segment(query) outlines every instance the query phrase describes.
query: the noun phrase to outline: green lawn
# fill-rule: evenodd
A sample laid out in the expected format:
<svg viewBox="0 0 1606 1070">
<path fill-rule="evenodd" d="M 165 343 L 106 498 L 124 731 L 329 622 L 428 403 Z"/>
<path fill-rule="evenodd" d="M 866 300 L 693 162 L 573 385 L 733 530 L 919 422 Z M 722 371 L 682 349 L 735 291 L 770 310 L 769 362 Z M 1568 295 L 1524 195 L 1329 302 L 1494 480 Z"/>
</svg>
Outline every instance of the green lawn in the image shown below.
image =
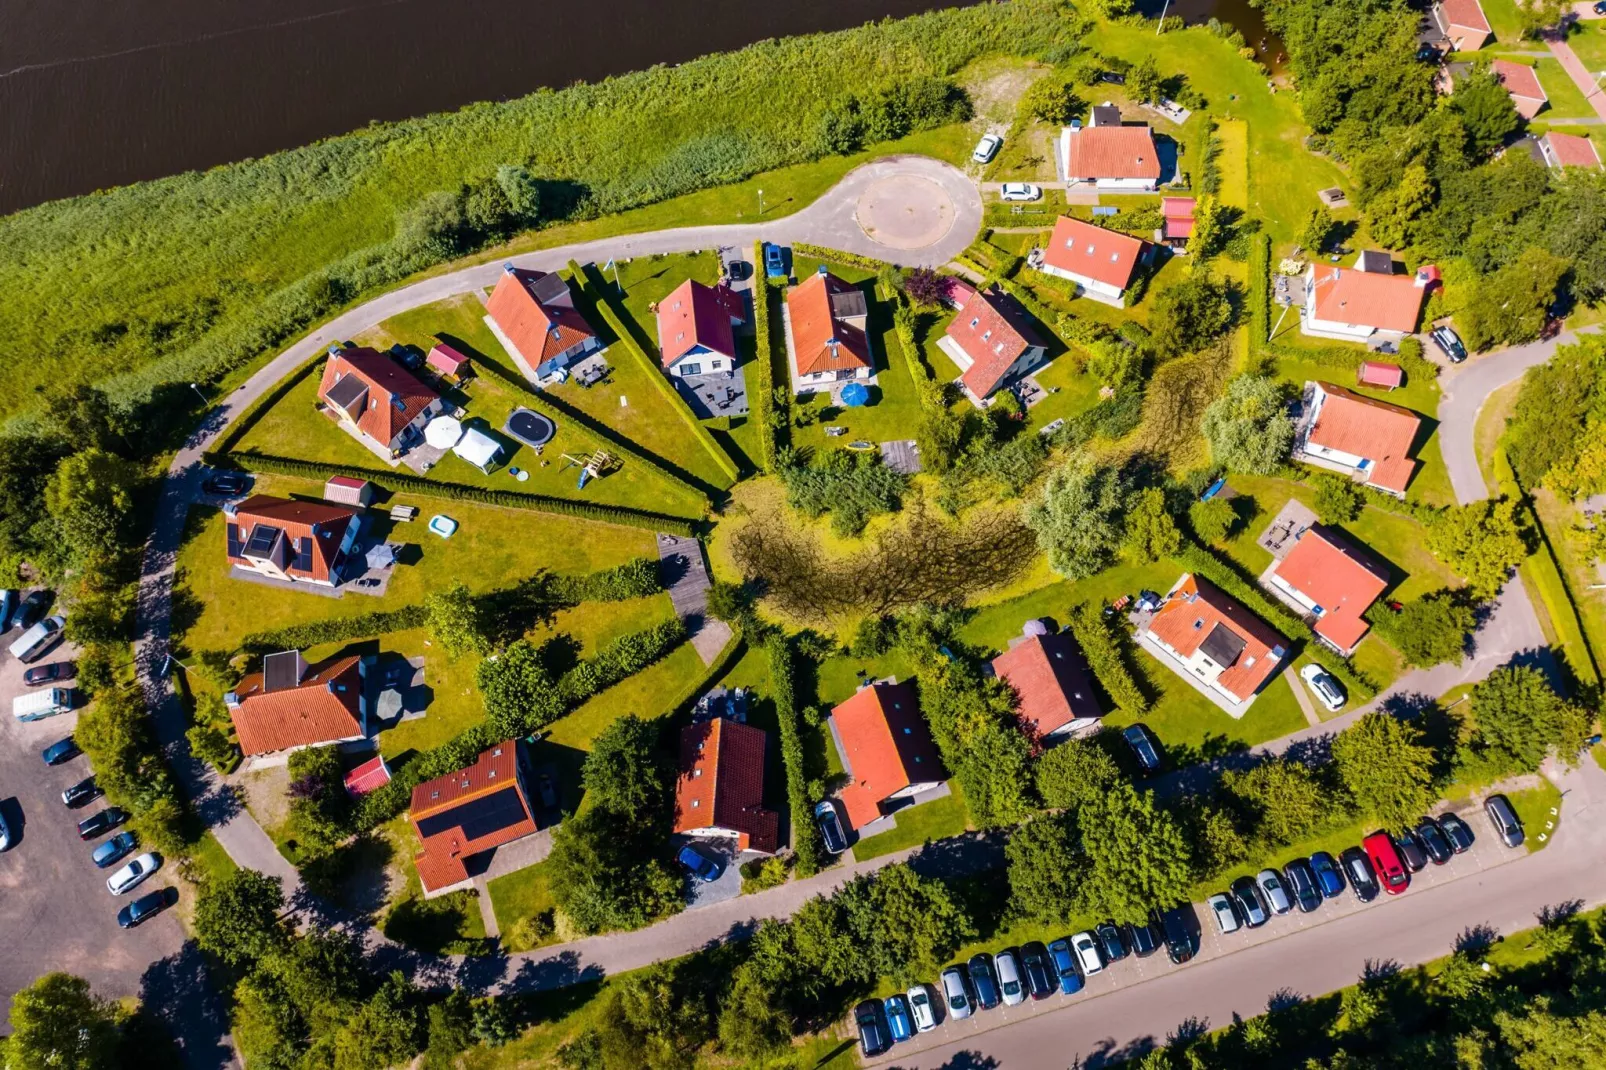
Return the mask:
<svg viewBox="0 0 1606 1070">
<path fill-rule="evenodd" d="M 1520 28 L 1521 24 L 1517 8 L 1517 0 L 1481 0 L 1481 6 L 1498 43 L 1517 47 L 1524 44 Z"/>
<path fill-rule="evenodd" d="M 388 823 L 384 831 L 397 845 L 401 860 L 397 869 L 405 876 L 405 885 L 392 900 L 380 926 L 386 938 L 427 953 L 479 955 L 492 953 L 497 942 L 487 937 L 475 894 L 469 889 L 426 900 L 412 858 L 417 849 L 416 836 L 403 818 Z"/>
<path fill-rule="evenodd" d="M 1549 107 L 1537 117 L 1542 121 L 1556 122 L 1571 118 L 1593 118 L 1597 115 L 1591 104 L 1555 58 L 1541 57 L 1536 62 L 1536 72 L 1549 100 Z"/>
<path fill-rule="evenodd" d="M 522 938 L 524 934 L 516 933 L 516 927 L 520 921 L 556 908 L 548 884 L 548 872 L 545 863 L 539 863 L 489 881 L 487 885 L 501 937 L 502 949 L 509 954 L 530 949 L 538 944 Z"/>
<path fill-rule="evenodd" d="M 1533 788 L 1506 793 L 1506 797 L 1515 810 L 1525 832 L 1524 846 L 1530 853 L 1547 847 L 1555 825 L 1560 823 L 1561 793 L 1548 779 L 1541 777 L 1539 785 Z"/>
<path fill-rule="evenodd" d="M 860 862 L 933 841 L 957 836 L 971 827 L 968 812 L 957 782 L 950 780 L 951 795 L 921 805 L 900 810 L 895 814 L 896 828 L 861 840 L 853 845 L 854 858 Z"/>
<path fill-rule="evenodd" d="M 1591 588 L 1602 582 L 1597 566 L 1582 554 L 1570 533 L 1578 518 L 1577 511 L 1568 503 L 1542 487 L 1533 494 L 1534 505 L 1576 606 L 1585 638 L 1596 657 L 1606 656 L 1606 590 Z"/>
<path fill-rule="evenodd" d="M 1598 20 L 1577 21 L 1566 41 L 1590 71 L 1598 76 L 1606 67 L 1606 20 Z"/>
</svg>

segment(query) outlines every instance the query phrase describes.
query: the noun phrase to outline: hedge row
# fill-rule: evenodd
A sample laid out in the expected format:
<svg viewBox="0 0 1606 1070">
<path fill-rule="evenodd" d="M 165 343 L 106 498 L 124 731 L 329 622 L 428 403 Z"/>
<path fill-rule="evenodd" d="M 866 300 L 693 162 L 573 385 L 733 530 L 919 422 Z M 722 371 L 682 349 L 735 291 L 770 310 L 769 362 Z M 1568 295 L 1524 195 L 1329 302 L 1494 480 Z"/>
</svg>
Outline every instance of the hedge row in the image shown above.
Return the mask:
<svg viewBox="0 0 1606 1070">
<path fill-rule="evenodd" d="M 276 630 L 248 634 L 240 643 L 240 651 L 250 654 L 265 653 L 292 649 L 303 650 L 316 645 L 370 637 L 420 627 L 426 623 L 427 613 L 423 604 L 413 604 L 390 610 L 300 623 Z"/>
<path fill-rule="evenodd" d="M 775 357 L 772 334 L 771 313 L 772 288 L 762 274 L 763 255 L 762 242 L 755 246 L 753 262 L 755 266 L 753 296 L 755 341 L 754 382 L 748 391 L 752 419 L 758 430 L 760 467 L 767 472 L 775 472 L 780 430 L 775 415 Z"/>
<path fill-rule="evenodd" d="M 1271 328 L 1270 268 L 1271 246 L 1269 235 L 1262 231 L 1250 236 L 1249 255 L 1247 261 L 1249 320 L 1249 371 L 1258 372 L 1266 365 L 1268 356 L 1266 352 Z"/>
<path fill-rule="evenodd" d="M 599 314 L 616 336 L 619 342 L 635 359 L 659 392 L 677 413 L 698 442 L 733 483 L 740 479 L 740 469 L 699 420 L 679 391 L 664 373 L 660 363 L 648 356 L 614 305 L 606 284 L 593 265 L 588 265 L 583 274 L 577 262 L 569 261 L 569 267 L 577 282 L 585 280 L 583 285 Z"/>
<path fill-rule="evenodd" d="M 567 419 L 604 441 L 612 448 L 651 469 L 661 476 L 707 499 L 710 489 L 705 483 L 666 460 L 644 450 L 606 425 L 554 395 L 532 389 L 522 378 L 511 375 L 495 364 L 481 360 L 475 366 L 478 374 L 487 374 L 515 392 L 527 406 L 559 422 Z"/>
<path fill-rule="evenodd" d="M 794 252 L 811 258 L 878 273 L 886 266 L 886 262 L 870 257 L 846 251 L 804 243 L 794 243 L 793 248 Z"/>
<path fill-rule="evenodd" d="M 1124 711 L 1135 716 L 1147 713 L 1149 702 L 1128 668 L 1115 635 L 1103 615 L 1102 607 L 1089 603 L 1081 603 L 1070 610 L 1069 626 L 1094 676 L 1117 706 Z"/>
<path fill-rule="evenodd" d="M 614 602 L 649 596 L 662 590 L 662 581 L 657 558 L 638 557 L 618 566 L 578 576 L 555 576 L 552 582 L 552 589 L 555 596 L 564 601 L 578 604 L 584 602 Z"/>
<path fill-rule="evenodd" d="M 277 473 L 322 481 L 335 474 L 370 481 L 393 492 L 549 513 L 682 535 L 693 535 L 695 522 L 691 519 L 601 503 L 584 502 L 516 491 L 495 490 L 336 463 L 313 462 L 248 451 L 239 451 L 226 455 L 208 452 L 203 459 L 213 467 Z"/>
<path fill-rule="evenodd" d="M 786 776 L 792 840 L 798 875 L 803 878 L 818 872 L 821 847 L 806 788 L 803 747 L 801 738 L 800 715 L 796 705 L 792 653 L 785 635 L 775 634 L 765 644 L 770 664 L 782 757 Z"/>
<path fill-rule="evenodd" d="M 1246 580 L 1232 567 L 1205 548 L 1188 539 L 1177 558 L 1192 572 L 1205 578 L 1241 602 L 1249 609 L 1288 635 L 1307 638 L 1304 653 L 1342 681 L 1353 697 L 1369 699 L 1376 695 L 1378 688 L 1355 670 L 1351 662 L 1323 644 L 1306 624 L 1280 604 L 1262 594 L 1254 584 Z"/>
<path fill-rule="evenodd" d="M 306 363 L 281 380 L 237 417 L 212 448 L 220 453 L 228 453 L 262 417 L 266 412 L 280 401 L 313 372 L 323 369 L 326 357 L 318 357 Z"/>
<path fill-rule="evenodd" d="M 591 658 L 581 661 L 559 680 L 559 693 L 569 708 L 576 707 L 594 695 L 609 688 L 660 660 L 687 639 L 686 628 L 679 618 L 671 618 L 646 629 L 624 635 L 613 641 Z"/>
</svg>

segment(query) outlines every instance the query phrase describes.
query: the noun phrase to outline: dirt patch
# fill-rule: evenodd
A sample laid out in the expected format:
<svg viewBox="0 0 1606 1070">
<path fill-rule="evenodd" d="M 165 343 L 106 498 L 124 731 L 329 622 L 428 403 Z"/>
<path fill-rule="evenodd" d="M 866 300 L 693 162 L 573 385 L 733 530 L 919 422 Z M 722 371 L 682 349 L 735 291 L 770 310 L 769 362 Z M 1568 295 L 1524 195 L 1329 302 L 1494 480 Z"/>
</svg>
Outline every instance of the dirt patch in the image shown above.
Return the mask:
<svg viewBox="0 0 1606 1070">
<path fill-rule="evenodd" d="M 279 828 L 287 820 L 290 800 L 288 795 L 289 777 L 287 765 L 278 765 L 241 774 L 236 780 L 236 786 L 244 793 L 248 809 L 264 829 Z"/>
<path fill-rule="evenodd" d="M 1051 68 L 1014 59 L 1000 59 L 973 65 L 961 74 L 960 83 L 970 96 L 973 103 L 976 119 L 984 122 L 988 131 L 1002 133 L 1012 124 L 1020 98 L 1036 80 L 1050 73 Z"/>
</svg>

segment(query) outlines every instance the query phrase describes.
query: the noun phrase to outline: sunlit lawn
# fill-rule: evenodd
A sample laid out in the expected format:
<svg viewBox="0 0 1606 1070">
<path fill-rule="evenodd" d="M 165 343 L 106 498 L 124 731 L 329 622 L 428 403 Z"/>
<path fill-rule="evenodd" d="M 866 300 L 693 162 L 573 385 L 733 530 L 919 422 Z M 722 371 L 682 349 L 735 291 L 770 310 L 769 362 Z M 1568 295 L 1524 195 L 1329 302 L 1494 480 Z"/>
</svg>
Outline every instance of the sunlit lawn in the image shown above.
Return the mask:
<svg viewBox="0 0 1606 1070">
<path fill-rule="evenodd" d="M 1567 39 L 1568 44 L 1591 72 L 1597 74 L 1606 69 L 1606 20 L 1581 20 L 1574 23 L 1572 30 Z"/>
<path fill-rule="evenodd" d="M 853 846 L 854 858 L 859 862 L 920 845 L 930 840 L 935 841 L 959 835 L 970 827 L 969 814 L 957 781 L 949 780 L 950 795 L 920 805 L 899 810 L 894 816 L 896 828 L 857 841 Z"/>
<path fill-rule="evenodd" d="M 1536 73 L 1549 101 L 1549 107 L 1536 118 L 1542 121 L 1554 122 L 1572 118 L 1596 118 L 1596 111 L 1557 60 L 1549 56 L 1538 58 L 1536 65 Z M 1598 69 L 1591 65 L 1592 71 Z"/>
</svg>

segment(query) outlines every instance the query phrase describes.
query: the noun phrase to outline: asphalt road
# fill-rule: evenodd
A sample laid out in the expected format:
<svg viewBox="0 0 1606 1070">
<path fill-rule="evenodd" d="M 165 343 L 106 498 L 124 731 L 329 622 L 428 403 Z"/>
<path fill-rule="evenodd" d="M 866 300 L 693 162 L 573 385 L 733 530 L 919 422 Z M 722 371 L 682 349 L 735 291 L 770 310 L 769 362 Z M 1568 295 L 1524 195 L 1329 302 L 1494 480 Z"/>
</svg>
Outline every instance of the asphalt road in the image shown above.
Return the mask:
<svg viewBox="0 0 1606 1070">
<path fill-rule="evenodd" d="M 1533 927 L 1541 909 L 1575 902 L 1586 908 L 1606 902 L 1606 830 L 1601 820 L 1606 804 L 1606 774 L 1588 757 L 1577 770 L 1554 776 L 1564 793 L 1563 820 L 1546 849 L 1534 855 L 1508 852 L 1496 842 L 1481 814 L 1471 822 L 1479 842 L 1474 854 L 1418 875 L 1408 892 L 1364 905 L 1332 902 L 1312 916 L 1275 918 L 1255 934 L 1207 935 L 1200 956 L 1180 968 L 1155 958 L 1145 961 L 1141 979 L 1130 960 L 1112 966 L 1079 995 L 983 1013 L 966 1022 L 945 1023 L 867 1064 L 911 1070 L 983 1070 L 1059 1070 L 1076 1065 L 1095 1070 L 1164 1045 L 1168 1038 L 1193 1031 L 1218 1029 L 1288 1002 L 1322 995 L 1357 982 L 1367 970 L 1391 964 L 1412 965 L 1451 953 L 1458 938 L 1483 926 L 1498 934 Z"/>
</svg>

